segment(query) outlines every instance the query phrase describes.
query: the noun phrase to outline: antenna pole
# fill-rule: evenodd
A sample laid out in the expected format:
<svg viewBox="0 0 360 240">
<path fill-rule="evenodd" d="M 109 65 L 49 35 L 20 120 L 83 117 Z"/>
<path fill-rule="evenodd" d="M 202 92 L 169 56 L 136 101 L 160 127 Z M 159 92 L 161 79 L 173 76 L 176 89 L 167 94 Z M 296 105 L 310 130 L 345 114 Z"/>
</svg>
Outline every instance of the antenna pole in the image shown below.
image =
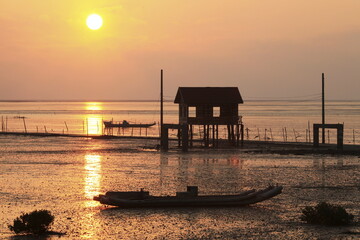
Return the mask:
<svg viewBox="0 0 360 240">
<path fill-rule="evenodd" d="M 163 146 L 162 138 L 163 130 L 163 69 L 161 69 L 161 77 L 160 75 L 161 79 L 160 90 L 161 91 L 160 96 L 161 94 L 160 99 L 160 145 Z"/>
<path fill-rule="evenodd" d="M 322 73 L 322 123 L 324 126 L 325 122 L 325 80 L 324 73 Z M 324 145 L 325 141 L 325 130 L 323 125 L 322 132 L 322 142 Z"/>
</svg>

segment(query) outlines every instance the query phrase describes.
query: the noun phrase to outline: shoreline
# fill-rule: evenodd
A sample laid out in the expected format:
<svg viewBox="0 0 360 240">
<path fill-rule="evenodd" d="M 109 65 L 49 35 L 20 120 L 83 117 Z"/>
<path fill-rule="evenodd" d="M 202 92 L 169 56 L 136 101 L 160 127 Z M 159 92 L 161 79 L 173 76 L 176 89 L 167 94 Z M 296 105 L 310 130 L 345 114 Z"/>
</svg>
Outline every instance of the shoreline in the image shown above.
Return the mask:
<svg viewBox="0 0 360 240">
<path fill-rule="evenodd" d="M 340 155 L 360 156 L 360 145 L 354 145 L 344 144 L 342 149 L 338 149 L 336 144 L 322 144 L 318 147 L 314 147 L 312 143 L 300 142 L 287 142 L 265 141 L 244 140 L 244 143 L 237 146 L 229 146 L 226 139 L 221 139 L 218 148 L 200 146 L 196 146 L 189 148 L 189 152 L 196 152 L 199 150 L 215 151 L 230 150 L 237 150 L 244 153 L 263 154 L 297 155 L 308 155 L 312 154 L 319 155 Z M 14 132 L 0 132 L 0 136 L 12 136 L 35 137 L 60 137 L 83 138 L 88 138 L 96 140 L 98 139 L 105 140 L 123 139 L 146 140 L 160 141 L 160 137 L 150 136 L 121 136 L 99 135 L 68 134 L 50 133 L 36 133 Z M 178 139 L 172 138 L 168 140 L 173 142 L 169 151 L 176 150 L 181 150 L 176 146 L 173 143 L 178 141 Z M 151 149 L 158 150 L 158 144 L 154 143 L 154 147 L 145 147 Z M 195 140 L 194 143 L 201 143 L 201 140 Z"/>
</svg>

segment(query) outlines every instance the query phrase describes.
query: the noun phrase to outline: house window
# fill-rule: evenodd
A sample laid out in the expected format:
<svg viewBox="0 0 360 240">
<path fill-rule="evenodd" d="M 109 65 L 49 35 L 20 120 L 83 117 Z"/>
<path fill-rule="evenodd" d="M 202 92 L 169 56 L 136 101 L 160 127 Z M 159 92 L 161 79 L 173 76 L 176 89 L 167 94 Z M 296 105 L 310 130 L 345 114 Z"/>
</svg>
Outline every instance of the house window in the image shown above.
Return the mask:
<svg viewBox="0 0 360 240">
<path fill-rule="evenodd" d="M 189 117 L 196 117 L 196 107 L 189 107 Z"/>
<path fill-rule="evenodd" d="M 220 107 L 213 107 L 213 117 L 220 117 Z"/>
</svg>

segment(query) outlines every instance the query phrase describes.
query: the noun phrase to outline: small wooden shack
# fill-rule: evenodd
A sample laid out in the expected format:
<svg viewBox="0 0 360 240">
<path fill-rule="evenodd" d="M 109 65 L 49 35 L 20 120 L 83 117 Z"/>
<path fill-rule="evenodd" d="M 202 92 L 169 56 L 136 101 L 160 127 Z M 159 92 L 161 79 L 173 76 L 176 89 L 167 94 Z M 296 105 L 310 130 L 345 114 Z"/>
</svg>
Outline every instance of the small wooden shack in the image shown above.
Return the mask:
<svg viewBox="0 0 360 240">
<path fill-rule="evenodd" d="M 238 104 L 242 104 L 243 100 L 237 87 L 179 87 L 175 98 L 174 103 L 179 104 L 179 125 L 188 125 L 190 145 L 191 147 L 193 143 L 193 125 L 200 125 L 203 129 L 203 138 L 204 144 L 208 147 L 211 143 L 215 148 L 218 144 L 219 125 L 227 125 L 228 137 L 229 142 L 235 145 L 239 145 L 239 140 L 243 138 L 243 125 L 238 110 Z"/>
</svg>

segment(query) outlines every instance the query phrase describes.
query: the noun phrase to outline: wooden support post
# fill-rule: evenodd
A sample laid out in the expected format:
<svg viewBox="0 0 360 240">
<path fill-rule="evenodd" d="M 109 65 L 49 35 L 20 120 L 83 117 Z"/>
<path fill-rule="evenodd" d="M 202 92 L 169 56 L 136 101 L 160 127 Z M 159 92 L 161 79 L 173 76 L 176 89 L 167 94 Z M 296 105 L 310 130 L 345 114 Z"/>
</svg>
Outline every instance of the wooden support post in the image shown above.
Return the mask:
<svg viewBox="0 0 360 240">
<path fill-rule="evenodd" d="M 337 148 L 339 149 L 343 149 L 343 143 L 344 129 L 344 125 L 340 125 L 337 130 Z"/>
<path fill-rule="evenodd" d="M 167 151 L 169 147 L 168 144 L 168 128 L 164 127 L 162 127 L 161 136 L 161 144 L 162 142 L 161 148 L 163 151 Z"/>
<path fill-rule="evenodd" d="M 244 124 L 241 124 L 241 146 L 245 145 L 244 144 Z"/>
<path fill-rule="evenodd" d="M 203 138 L 204 146 L 207 147 L 207 140 L 206 142 L 207 138 L 206 125 L 203 125 Z"/>
<path fill-rule="evenodd" d="M 314 147 L 319 147 L 319 127 L 314 124 L 313 131 L 313 143 Z"/>
<path fill-rule="evenodd" d="M 231 141 L 231 134 L 230 125 L 227 125 L 228 138 L 229 144 Z"/>
<path fill-rule="evenodd" d="M 194 125 L 190 124 L 190 146 L 192 149 L 193 145 L 193 126 Z"/>
<path fill-rule="evenodd" d="M 240 138 L 240 133 L 239 124 L 236 124 L 236 146 L 239 146 Z"/>
<path fill-rule="evenodd" d="M 183 152 L 187 152 L 188 150 L 188 133 L 189 131 L 188 126 L 187 124 L 183 124 L 181 128 L 183 129 L 181 129 L 182 135 L 181 133 L 182 137 L 182 150 Z"/>
<path fill-rule="evenodd" d="M 219 125 L 216 124 L 215 127 L 216 127 L 215 131 L 216 137 L 216 147 L 219 147 Z"/>
<path fill-rule="evenodd" d="M 212 147 L 215 148 L 215 126 L 213 123 L 212 128 Z"/>
<path fill-rule="evenodd" d="M 210 125 L 207 125 L 207 147 L 209 147 L 210 143 Z"/>
<path fill-rule="evenodd" d="M 177 133 L 178 143 L 178 147 L 182 146 L 181 145 L 181 133 L 182 129 L 177 129 Z"/>
</svg>

